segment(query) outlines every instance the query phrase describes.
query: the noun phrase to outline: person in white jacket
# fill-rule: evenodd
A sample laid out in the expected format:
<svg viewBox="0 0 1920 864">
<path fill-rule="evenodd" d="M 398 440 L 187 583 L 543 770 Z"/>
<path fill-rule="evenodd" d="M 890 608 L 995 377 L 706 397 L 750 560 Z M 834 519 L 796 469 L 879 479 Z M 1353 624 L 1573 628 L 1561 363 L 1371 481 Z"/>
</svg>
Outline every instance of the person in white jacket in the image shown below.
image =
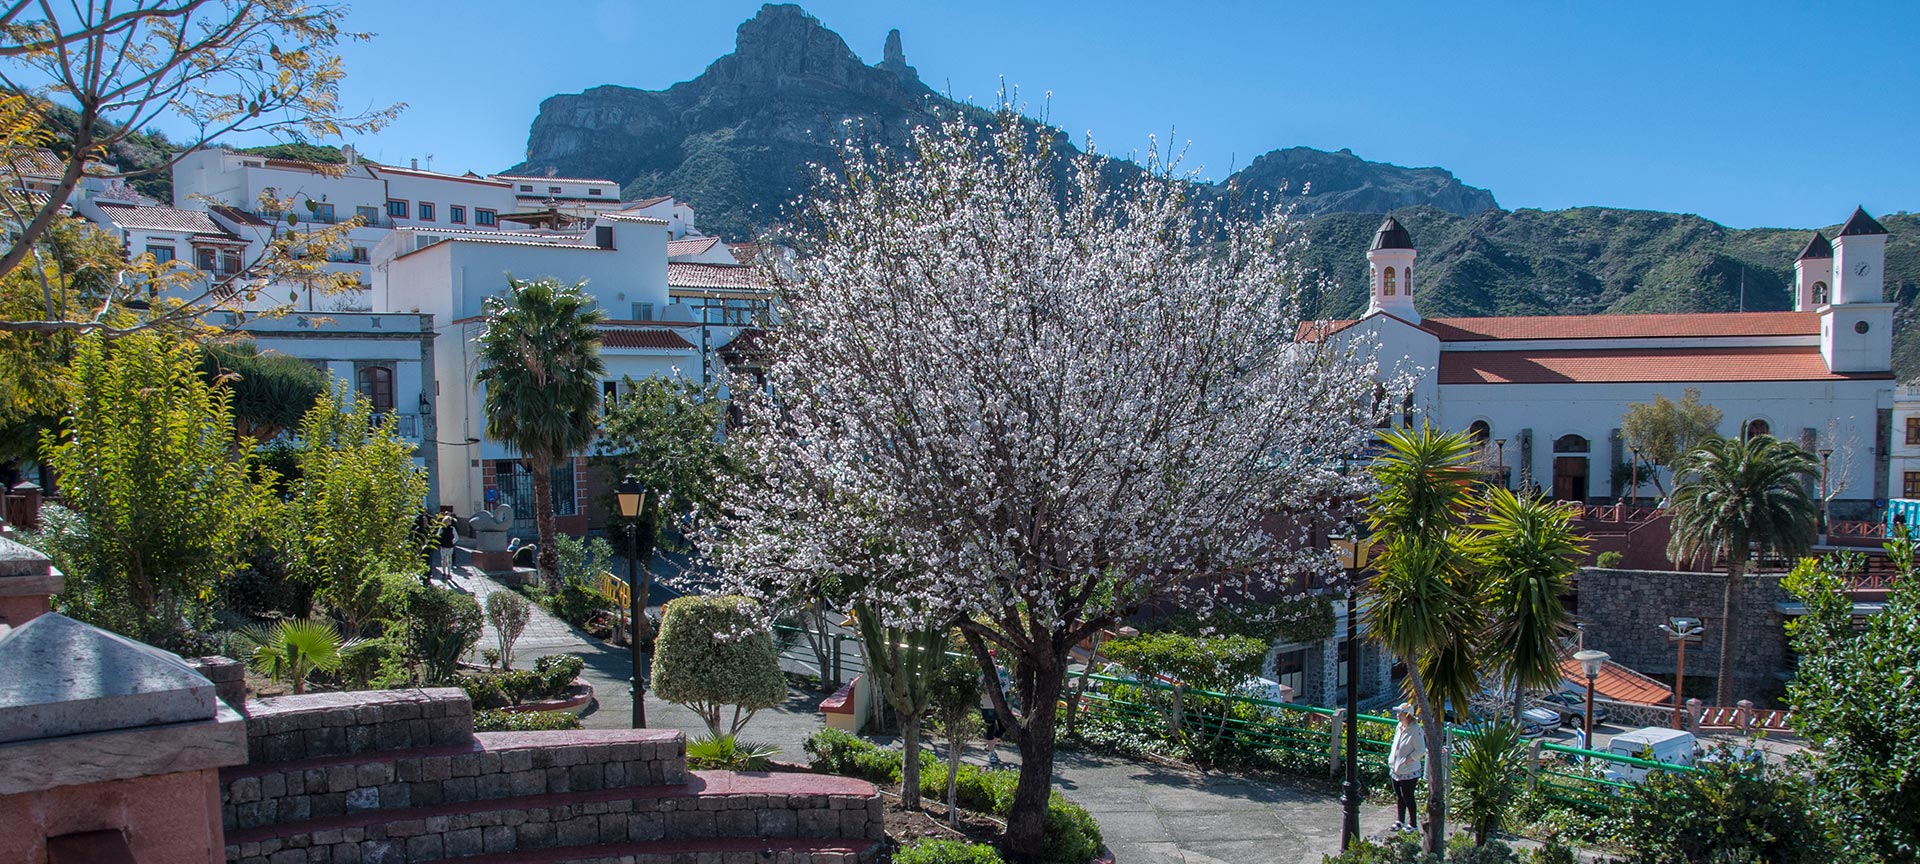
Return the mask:
<svg viewBox="0 0 1920 864">
<path fill-rule="evenodd" d="M 1396 805 L 1396 817 L 1395 830 L 1419 830 L 1418 809 L 1416 803 L 1416 788 L 1424 772 L 1426 745 L 1423 729 L 1417 721 L 1413 706 L 1403 702 L 1395 710 L 1398 722 L 1395 729 L 1388 760 Z"/>
</svg>

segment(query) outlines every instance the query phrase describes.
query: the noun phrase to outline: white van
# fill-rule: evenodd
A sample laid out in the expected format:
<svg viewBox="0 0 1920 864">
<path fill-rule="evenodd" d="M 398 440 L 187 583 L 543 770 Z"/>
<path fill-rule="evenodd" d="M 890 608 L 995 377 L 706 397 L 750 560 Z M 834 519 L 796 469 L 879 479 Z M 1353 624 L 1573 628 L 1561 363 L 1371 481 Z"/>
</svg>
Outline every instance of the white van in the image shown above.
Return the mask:
<svg viewBox="0 0 1920 864">
<path fill-rule="evenodd" d="M 1695 736 L 1690 732 L 1662 727 L 1644 727 L 1612 737 L 1606 749 L 1611 754 L 1655 761 L 1676 765 L 1692 765 L 1698 748 Z M 1651 770 L 1641 766 L 1622 763 L 1612 763 L 1607 770 L 1607 778 L 1640 784 Z"/>
</svg>

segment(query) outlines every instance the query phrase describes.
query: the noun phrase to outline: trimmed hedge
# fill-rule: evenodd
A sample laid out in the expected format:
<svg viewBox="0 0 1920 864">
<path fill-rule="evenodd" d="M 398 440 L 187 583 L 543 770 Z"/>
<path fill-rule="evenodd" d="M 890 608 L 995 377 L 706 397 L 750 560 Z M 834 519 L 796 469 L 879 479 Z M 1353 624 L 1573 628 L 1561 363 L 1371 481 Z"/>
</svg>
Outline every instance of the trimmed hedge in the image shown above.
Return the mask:
<svg viewBox="0 0 1920 864">
<path fill-rule="evenodd" d="M 570 730 L 582 728 L 580 717 L 568 712 L 512 712 L 493 710 L 481 710 L 474 713 L 474 732 L 504 732 Z"/>
<path fill-rule="evenodd" d="M 900 783 L 903 754 L 881 747 L 842 730 L 822 728 L 802 745 L 814 770 L 859 777 L 879 784 Z M 1103 841 L 1097 822 L 1080 806 L 1072 803 L 1056 790 L 1050 793 L 1042 858 L 1046 864 L 1085 864 L 1101 851 Z M 1011 813 L 1019 776 L 1016 770 L 992 770 L 964 763 L 956 773 L 956 796 L 960 807 L 1005 818 Z M 935 800 L 944 800 L 947 776 L 946 764 L 932 752 L 922 751 L 921 793 Z"/>
<path fill-rule="evenodd" d="M 893 856 L 893 864 L 1003 864 L 1003 859 L 994 847 L 987 844 L 941 839 L 922 839 L 907 845 L 895 852 Z"/>
<path fill-rule="evenodd" d="M 539 658 L 533 670 L 522 670 L 486 675 L 462 675 L 455 682 L 468 694 L 475 710 L 494 709 L 560 698 L 577 679 L 585 664 L 581 657 L 570 655 L 552 655 Z"/>
</svg>

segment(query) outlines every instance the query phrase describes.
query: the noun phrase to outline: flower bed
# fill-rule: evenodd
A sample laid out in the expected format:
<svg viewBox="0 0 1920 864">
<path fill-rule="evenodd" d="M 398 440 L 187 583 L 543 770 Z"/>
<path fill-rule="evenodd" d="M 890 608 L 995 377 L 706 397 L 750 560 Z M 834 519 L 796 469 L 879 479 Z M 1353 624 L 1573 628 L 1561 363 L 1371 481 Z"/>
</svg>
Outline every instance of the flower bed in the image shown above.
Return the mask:
<svg viewBox="0 0 1920 864">
<path fill-rule="evenodd" d="M 475 710 L 499 710 L 511 712 L 567 712 L 579 714 L 594 698 L 592 685 L 577 679 L 585 664 L 580 657 L 568 655 L 555 655 L 537 659 L 534 669 L 459 676 L 456 683 L 467 693 Z"/>
</svg>

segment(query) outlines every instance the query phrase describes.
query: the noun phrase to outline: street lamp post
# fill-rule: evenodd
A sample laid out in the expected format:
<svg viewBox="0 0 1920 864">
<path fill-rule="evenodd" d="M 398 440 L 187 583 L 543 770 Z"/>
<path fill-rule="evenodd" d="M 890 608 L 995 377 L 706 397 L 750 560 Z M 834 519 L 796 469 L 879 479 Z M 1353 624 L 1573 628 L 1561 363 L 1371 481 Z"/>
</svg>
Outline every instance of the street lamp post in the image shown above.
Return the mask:
<svg viewBox="0 0 1920 864">
<path fill-rule="evenodd" d="M 1585 731 L 1587 746 L 1591 750 L 1594 746 L 1593 737 L 1594 691 L 1598 673 L 1610 656 L 1607 652 L 1589 649 L 1584 649 L 1572 655 L 1581 665 L 1587 681 L 1585 705 Z"/>
<path fill-rule="evenodd" d="M 643 642 L 644 630 L 650 630 L 650 625 L 643 629 L 646 613 L 648 588 L 639 581 L 637 529 L 648 491 L 630 476 L 616 489 L 616 497 L 621 514 L 627 521 L 627 531 L 629 539 L 629 633 L 632 674 L 630 681 L 633 704 L 631 724 L 634 729 L 646 728 L 645 697 L 646 654 Z"/>
<path fill-rule="evenodd" d="M 1704 631 L 1701 621 L 1697 618 L 1683 617 L 1670 617 L 1668 623 L 1659 625 L 1659 628 L 1667 634 L 1671 640 L 1677 643 L 1678 658 L 1674 697 L 1673 728 L 1679 729 L 1683 727 L 1681 714 L 1684 709 L 1683 693 L 1686 650 L 1689 642 L 1698 639 Z"/>
<path fill-rule="evenodd" d="M 1359 836 L 1359 811 L 1360 797 L 1357 754 L 1358 627 L 1356 605 L 1358 575 L 1366 563 L 1371 544 L 1370 540 L 1354 537 L 1330 537 L 1331 544 L 1346 575 L 1346 631 L 1347 681 L 1345 697 L 1345 732 L 1343 797 L 1343 820 L 1341 847 L 1343 853 Z"/>
</svg>

